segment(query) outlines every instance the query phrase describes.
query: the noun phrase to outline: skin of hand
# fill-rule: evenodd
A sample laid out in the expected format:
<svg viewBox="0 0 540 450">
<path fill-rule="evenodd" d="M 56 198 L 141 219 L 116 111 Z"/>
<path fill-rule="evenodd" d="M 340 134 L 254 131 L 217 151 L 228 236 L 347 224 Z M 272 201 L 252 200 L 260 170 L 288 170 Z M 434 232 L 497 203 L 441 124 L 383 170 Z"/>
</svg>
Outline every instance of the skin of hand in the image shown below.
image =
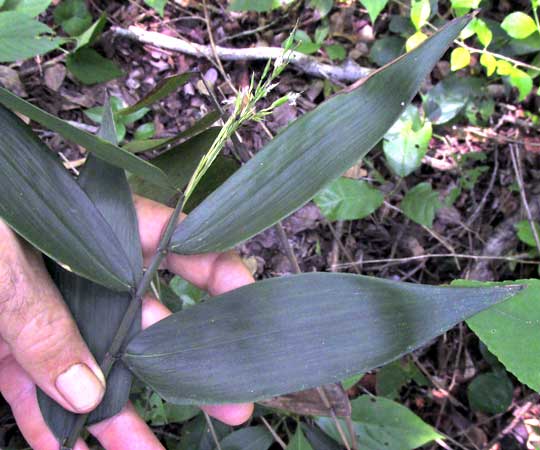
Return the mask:
<svg viewBox="0 0 540 450">
<path fill-rule="evenodd" d="M 0 391 L 10 405 L 17 424 L 31 447 L 37 450 L 58 450 L 59 444 L 48 429 L 40 412 L 36 396 L 36 385 L 67 409 L 79 413 L 89 412 L 97 406 L 102 399 L 105 384 L 101 370 L 83 341 L 67 307 L 45 268 L 40 254 L 16 236 L 7 225 L 0 221 Z M 214 296 L 252 282 L 253 278 L 238 256 L 232 253 L 187 256 L 172 254 L 168 255 L 162 267 L 182 277 Z M 120 413 L 88 428 L 107 450 L 151 450 L 164 448 L 129 402 Z M 154 253 L 172 210 L 162 205 L 136 196 L 135 202 L 144 257 L 146 264 Z M 253 413 L 253 404 L 204 406 L 209 415 L 230 425 L 238 425 L 246 421 Z M 148 297 L 144 299 L 142 323 L 144 329 L 169 315 L 169 311 L 157 300 Z M 88 450 L 81 438 L 76 445 L 77 450 Z"/>
</svg>

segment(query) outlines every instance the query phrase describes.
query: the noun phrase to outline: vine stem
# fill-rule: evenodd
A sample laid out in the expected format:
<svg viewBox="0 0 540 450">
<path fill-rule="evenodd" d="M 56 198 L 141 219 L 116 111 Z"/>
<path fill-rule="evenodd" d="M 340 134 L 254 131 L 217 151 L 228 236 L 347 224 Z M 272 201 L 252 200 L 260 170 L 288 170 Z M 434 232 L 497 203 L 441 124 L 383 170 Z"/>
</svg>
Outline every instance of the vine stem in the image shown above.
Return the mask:
<svg viewBox="0 0 540 450">
<path fill-rule="evenodd" d="M 453 42 L 457 45 L 467 50 L 471 53 L 482 54 L 487 54 L 499 59 L 504 60 L 516 66 L 535 71 L 540 71 L 540 67 L 528 64 L 504 55 L 497 53 L 492 52 L 486 49 L 479 49 L 468 45 L 458 39 Z M 406 4 L 400 0 L 393 0 L 393 2 L 410 11 L 410 6 Z M 435 31 L 439 31 L 437 27 L 429 22 L 428 21 L 425 25 Z M 535 19 L 537 19 L 537 15 L 535 11 Z M 538 21 L 537 26 L 538 28 Z M 540 27 L 539 30 L 540 33 Z"/>
<path fill-rule="evenodd" d="M 156 252 L 153 256 L 148 268 L 144 273 L 136 289 L 132 293 L 132 297 L 111 344 L 100 365 L 100 367 L 106 379 L 107 379 L 114 365 L 130 331 L 133 322 L 137 316 L 141 311 L 143 296 L 148 290 L 155 275 L 167 253 L 170 241 L 180 215 L 185 204 L 185 195 L 182 193 L 169 220 L 161 238 Z M 62 445 L 60 450 L 72 450 L 84 427 L 87 421 L 89 414 L 78 415 L 77 419 L 72 428 L 68 437 Z"/>
<path fill-rule="evenodd" d="M 538 8 L 537 1 L 533 0 L 530 1 L 534 18 L 534 19 L 538 33 L 540 33 L 540 24 L 539 17 L 537 11 L 537 6 Z"/>
</svg>

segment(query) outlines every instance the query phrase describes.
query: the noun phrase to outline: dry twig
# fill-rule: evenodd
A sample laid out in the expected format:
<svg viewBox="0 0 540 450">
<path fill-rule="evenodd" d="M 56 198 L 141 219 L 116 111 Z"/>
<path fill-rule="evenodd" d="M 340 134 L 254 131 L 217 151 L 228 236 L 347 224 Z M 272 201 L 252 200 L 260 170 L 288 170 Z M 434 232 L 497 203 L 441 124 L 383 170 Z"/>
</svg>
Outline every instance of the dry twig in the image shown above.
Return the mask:
<svg viewBox="0 0 540 450">
<path fill-rule="evenodd" d="M 274 60 L 283 58 L 283 49 L 278 47 L 231 48 L 216 45 L 213 52 L 212 46 L 202 45 L 178 38 L 171 37 L 158 32 L 148 31 L 135 26 L 131 26 L 127 29 L 119 27 L 112 27 L 112 31 L 115 36 L 127 38 L 143 44 L 148 44 L 163 49 L 179 52 L 193 56 L 211 58 L 216 55 L 223 61 Z M 290 63 L 305 73 L 312 76 L 347 82 L 353 82 L 365 77 L 371 73 L 371 69 L 362 67 L 350 60 L 340 65 L 333 65 L 320 62 L 315 58 L 293 50 L 290 54 Z"/>
</svg>

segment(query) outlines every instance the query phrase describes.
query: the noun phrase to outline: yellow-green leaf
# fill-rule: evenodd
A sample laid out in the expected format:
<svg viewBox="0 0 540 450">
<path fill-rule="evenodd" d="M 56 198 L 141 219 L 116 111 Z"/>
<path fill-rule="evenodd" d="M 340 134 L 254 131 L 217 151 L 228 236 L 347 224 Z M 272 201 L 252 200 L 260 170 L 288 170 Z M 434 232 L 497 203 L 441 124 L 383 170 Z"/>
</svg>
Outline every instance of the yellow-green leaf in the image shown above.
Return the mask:
<svg viewBox="0 0 540 450">
<path fill-rule="evenodd" d="M 428 36 L 422 32 L 418 31 L 412 35 L 407 39 L 405 47 L 406 47 L 406 51 L 409 52 L 416 48 L 422 43 L 429 38 L 428 37 Z"/>
<path fill-rule="evenodd" d="M 522 12 L 518 11 L 512 13 L 505 17 L 505 18 L 501 24 L 501 28 L 503 28 L 512 38 L 517 39 L 524 39 L 531 35 L 532 33 L 536 31 L 536 25 L 532 17 Z"/>
<path fill-rule="evenodd" d="M 470 64 L 471 60 L 471 56 L 469 50 L 462 47 L 456 47 L 451 53 L 450 61 L 451 63 L 451 70 L 456 71 L 466 67 Z"/>
<path fill-rule="evenodd" d="M 492 55 L 488 53 L 483 53 L 480 58 L 480 62 L 484 67 L 486 71 L 487 76 L 492 76 L 495 71 L 497 67 L 497 62 L 496 58 Z"/>
</svg>

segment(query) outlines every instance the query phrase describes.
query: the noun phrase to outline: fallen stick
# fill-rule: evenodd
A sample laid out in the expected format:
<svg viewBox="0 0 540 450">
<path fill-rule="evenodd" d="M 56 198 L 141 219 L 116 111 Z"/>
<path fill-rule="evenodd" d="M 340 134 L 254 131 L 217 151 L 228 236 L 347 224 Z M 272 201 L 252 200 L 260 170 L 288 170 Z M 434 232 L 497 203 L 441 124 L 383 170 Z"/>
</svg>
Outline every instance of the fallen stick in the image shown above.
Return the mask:
<svg viewBox="0 0 540 450">
<path fill-rule="evenodd" d="M 111 27 L 114 35 L 132 40 L 144 44 L 148 44 L 159 48 L 199 57 L 203 56 L 209 58 L 214 57 L 211 46 L 197 44 L 183 39 L 171 37 L 161 33 L 150 31 L 132 25 L 128 29 L 117 27 Z M 365 77 L 371 73 L 372 69 L 365 68 L 360 66 L 352 60 L 348 60 L 340 65 L 334 65 L 322 63 L 315 58 L 296 51 L 288 52 L 290 63 L 307 74 L 312 76 L 346 82 L 353 82 Z M 216 53 L 219 58 L 224 61 L 275 60 L 283 57 L 283 49 L 278 47 L 229 48 L 216 45 Z"/>
</svg>

